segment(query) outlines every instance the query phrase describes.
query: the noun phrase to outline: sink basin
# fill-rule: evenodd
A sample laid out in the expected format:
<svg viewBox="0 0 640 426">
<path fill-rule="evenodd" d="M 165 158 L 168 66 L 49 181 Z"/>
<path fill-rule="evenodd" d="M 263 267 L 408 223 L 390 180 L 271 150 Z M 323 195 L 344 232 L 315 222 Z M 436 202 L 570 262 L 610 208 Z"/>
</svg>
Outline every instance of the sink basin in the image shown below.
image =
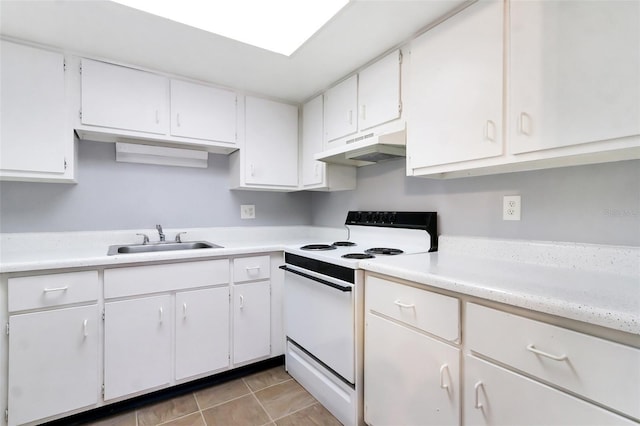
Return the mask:
<svg viewBox="0 0 640 426">
<path fill-rule="evenodd" d="M 204 241 L 198 241 L 196 242 L 167 242 L 142 244 L 120 245 L 113 245 L 109 247 L 107 255 L 142 253 L 157 252 L 183 250 L 188 250 L 214 248 L 223 248 L 221 246 Z"/>
</svg>

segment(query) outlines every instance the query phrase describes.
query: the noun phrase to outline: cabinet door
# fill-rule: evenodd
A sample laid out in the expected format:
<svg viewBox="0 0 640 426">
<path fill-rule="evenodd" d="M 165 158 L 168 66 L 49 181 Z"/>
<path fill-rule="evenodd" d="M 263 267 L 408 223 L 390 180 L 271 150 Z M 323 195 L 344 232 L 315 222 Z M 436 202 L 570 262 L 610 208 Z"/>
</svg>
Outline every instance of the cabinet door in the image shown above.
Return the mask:
<svg viewBox="0 0 640 426">
<path fill-rule="evenodd" d="M 359 130 L 364 130 L 391 121 L 400 117 L 400 90 L 401 86 L 400 77 L 400 51 L 398 50 L 365 69 L 359 73 L 358 90 L 358 105 L 359 109 L 358 126 Z"/>
<path fill-rule="evenodd" d="M 100 390 L 99 382 L 98 357 L 99 338 L 98 333 L 98 309 L 96 304 L 88 306 L 62 309 L 10 316 L 8 397 L 9 411 L 9 424 L 21 424 L 97 404 Z"/>
<path fill-rule="evenodd" d="M 358 90 L 358 77 L 355 75 L 326 91 L 324 98 L 324 121 L 325 139 L 328 143 L 334 140 L 356 132 L 358 123 L 357 124 Z"/>
<path fill-rule="evenodd" d="M 503 153 L 502 120 L 503 104 L 503 1 L 481 0 L 414 40 L 411 45 L 410 71 L 411 89 L 408 99 L 408 112 L 411 125 L 407 134 L 407 146 L 410 168 L 424 167 L 498 156 Z"/>
<path fill-rule="evenodd" d="M 171 332 L 173 316 L 170 295 L 159 296 L 105 303 L 105 364 L 104 369 L 105 401 L 118 397 L 169 384 L 171 379 Z"/>
<path fill-rule="evenodd" d="M 160 134 L 168 133 L 167 107 L 168 101 L 168 79 L 158 75 L 129 68 L 90 60 L 82 59 L 82 124 Z"/>
<path fill-rule="evenodd" d="M 511 3 L 510 66 L 511 71 L 509 120 L 510 144 L 514 153 L 520 153 L 640 134 L 640 34 L 640 3 L 636 1 L 515 1 Z"/>
<path fill-rule="evenodd" d="M 175 372 L 175 378 L 178 380 L 227 367 L 229 362 L 229 287 L 223 287 L 176 293 L 176 336 L 175 345 L 176 349 Z"/>
<path fill-rule="evenodd" d="M 271 318 L 270 281 L 262 281 L 234 286 L 233 305 L 233 338 L 234 364 L 241 363 L 270 355 L 270 324 Z"/>
<path fill-rule="evenodd" d="M 0 65 L 0 159 L 0 169 L 10 171 L 26 171 L 64 174 L 65 168 L 65 154 L 68 143 L 73 143 L 71 128 L 67 134 L 67 123 L 65 97 L 64 59 L 63 55 L 12 43 L 2 40 L 0 47 L 3 56 Z"/>
<path fill-rule="evenodd" d="M 246 113 L 245 118 L 245 180 L 247 184 L 298 187 L 298 110 L 295 106 L 247 96 L 245 106 Z"/>
<path fill-rule="evenodd" d="M 464 413 L 465 425 L 529 425 L 533 426 L 540 425 L 557 426 L 570 425 L 633 425 L 637 423 L 614 414 L 601 408 L 537 382 L 469 355 L 465 359 L 465 384 Z"/>
<path fill-rule="evenodd" d="M 323 97 L 321 95 L 303 105 L 302 114 L 302 144 L 301 163 L 302 185 L 305 187 L 322 184 L 325 171 L 326 163 L 314 160 L 314 155 L 323 151 Z"/>
<path fill-rule="evenodd" d="M 236 94 L 233 92 L 176 80 L 171 80 L 171 132 L 172 136 L 178 136 L 222 142 L 235 143 L 236 139 Z"/>
<path fill-rule="evenodd" d="M 367 312 L 365 329 L 364 380 L 365 420 L 370 425 L 460 425 L 460 385 L 459 370 L 460 358 L 459 349 L 443 343 L 412 330 Z"/>
</svg>

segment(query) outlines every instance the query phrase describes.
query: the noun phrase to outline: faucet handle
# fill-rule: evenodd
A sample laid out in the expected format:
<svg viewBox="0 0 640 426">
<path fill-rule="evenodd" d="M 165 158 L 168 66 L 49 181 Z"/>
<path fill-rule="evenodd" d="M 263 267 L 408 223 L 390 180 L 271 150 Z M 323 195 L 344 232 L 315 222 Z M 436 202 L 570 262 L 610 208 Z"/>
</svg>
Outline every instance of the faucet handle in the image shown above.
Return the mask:
<svg viewBox="0 0 640 426">
<path fill-rule="evenodd" d="M 137 233 L 135 234 L 143 237 L 143 245 L 150 243 L 149 242 L 149 237 L 145 234 L 141 233 Z"/>
<path fill-rule="evenodd" d="M 178 232 L 175 237 L 175 242 L 180 243 L 182 242 L 181 237 L 182 234 L 186 234 L 188 232 Z"/>
</svg>

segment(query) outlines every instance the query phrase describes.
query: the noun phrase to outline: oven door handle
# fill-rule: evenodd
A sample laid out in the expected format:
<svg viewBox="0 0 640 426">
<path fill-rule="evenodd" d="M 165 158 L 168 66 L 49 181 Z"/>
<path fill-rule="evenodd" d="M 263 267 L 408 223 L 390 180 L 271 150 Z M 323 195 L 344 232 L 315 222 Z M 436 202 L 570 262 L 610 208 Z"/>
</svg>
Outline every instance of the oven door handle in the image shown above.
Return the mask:
<svg viewBox="0 0 640 426">
<path fill-rule="evenodd" d="M 352 286 L 342 286 L 338 284 L 309 275 L 294 269 L 290 268 L 285 265 L 282 265 L 278 267 L 286 272 L 290 272 L 325 285 L 339 290 L 345 292 L 352 292 Z"/>
</svg>

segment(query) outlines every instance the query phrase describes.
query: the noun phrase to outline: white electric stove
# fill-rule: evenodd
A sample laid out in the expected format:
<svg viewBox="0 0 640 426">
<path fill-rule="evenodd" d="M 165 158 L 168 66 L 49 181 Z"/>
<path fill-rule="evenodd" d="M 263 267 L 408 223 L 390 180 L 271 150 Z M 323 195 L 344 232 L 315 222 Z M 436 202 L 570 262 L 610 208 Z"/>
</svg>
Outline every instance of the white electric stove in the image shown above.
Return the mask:
<svg viewBox="0 0 640 426">
<path fill-rule="evenodd" d="M 285 277 L 285 330 L 288 341 L 285 355 L 287 371 L 337 418 L 345 425 L 363 425 L 363 362 L 364 272 L 358 267 L 360 260 L 433 251 L 437 251 L 437 214 L 433 212 L 372 212 L 350 211 L 346 217 L 347 239 L 340 241 L 321 241 L 303 246 L 285 248 L 285 265 L 281 266 L 287 273 Z"/>
</svg>

